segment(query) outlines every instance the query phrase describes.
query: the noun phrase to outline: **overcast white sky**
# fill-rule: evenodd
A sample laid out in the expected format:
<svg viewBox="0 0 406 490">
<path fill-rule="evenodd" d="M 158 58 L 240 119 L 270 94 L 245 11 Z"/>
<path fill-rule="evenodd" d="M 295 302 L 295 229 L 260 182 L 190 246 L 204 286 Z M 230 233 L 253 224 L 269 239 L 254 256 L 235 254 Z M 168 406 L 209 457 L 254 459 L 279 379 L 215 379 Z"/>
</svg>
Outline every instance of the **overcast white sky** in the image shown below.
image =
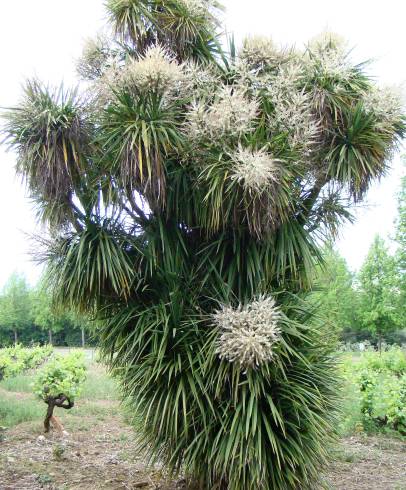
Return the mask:
<svg viewBox="0 0 406 490">
<path fill-rule="evenodd" d="M 364 0 L 290 0 L 279 1 L 263 0 L 223 0 L 227 8 L 225 20 L 229 31 L 233 31 L 238 39 L 249 33 L 270 35 L 280 44 L 294 44 L 299 47 L 312 37 L 324 30 L 335 31 L 347 38 L 351 46 L 355 46 L 353 57 L 358 60 L 376 59 L 371 71 L 381 83 L 398 86 L 406 79 L 405 32 L 406 1 L 402 0 L 387 0 L 383 2 Z M 80 54 L 83 40 L 94 35 L 106 22 L 103 0 L 71 0 L 67 1 L 47 0 L 21 0 L 14 2 L 0 2 L 0 40 L 2 67 L 0 82 L 0 107 L 9 107 L 17 102 L 23 80 L 33 75 L 57 85 L 63 80 L 66 85 L 76 84 L 74 61 Z M 1 222 L 0 255 L 0 288 L 14 269 L 24 273 L 33 284 L 41 272 L 31 261 L 28 255 L 29 244 L 25 234 L 37 231 L 33 210 L 21 184 L 14 176 L 14 155 L 5 153 L 0 147 L 0 202 Z M 368 207 L 359 211 L 356 224 L 343 228 L 338 247 L 353 270 L 360 267 L 375 233 L 385 235 L 391 232 L 396 214 L 396 194 L 403 169 L 399 156 L 393 163 L 393 170 L 390 175 L 372 189 L 368 196 Z"/>
</svg>

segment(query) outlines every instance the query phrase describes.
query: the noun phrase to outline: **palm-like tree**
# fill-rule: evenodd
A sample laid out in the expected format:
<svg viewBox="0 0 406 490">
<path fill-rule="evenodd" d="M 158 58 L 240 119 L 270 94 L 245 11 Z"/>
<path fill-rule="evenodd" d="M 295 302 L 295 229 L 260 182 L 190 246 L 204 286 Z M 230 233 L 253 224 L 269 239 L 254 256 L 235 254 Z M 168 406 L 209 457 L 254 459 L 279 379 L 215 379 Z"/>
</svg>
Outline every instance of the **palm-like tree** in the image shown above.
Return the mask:
<svg viewBox="0 0 406 490">
<path fill-rule="evenodd" d="M 406 127 L 398 97 L 378 88 L 349 57 L 342 41 L 329 34 L 312 41 L 304 52 L 281 50 L 268 38 L 247 38 L 240 49 L 224 49 L 217 19 L 221 6 L 208 0 L 108 0 L 107 7 L 115 33 L 113 38 L 88 43 L 77 67 L 89 80 L 82 95 L 51 90 L 37 82 L 28 82 L 21 104 L 7 113 L 4 130 L 8 144 L 18 152 L 17 170 L 26 180 L 43 219 L 50 225 L 50 238 L 41 240 L 56 301 L 93 314 L 101 331 L 101 348 L 142 424 L 144 444 L 174 473 L 182 471 L 204 488 L 257 489 L 311 488 L 327 455 L 336 404 L 336 385 L 328 333 L 304 300 L 323 239 L 335 234 L 340 223 L 351 218 L 350 205 L 363 197 L 371 182 L 383 175 L 393 152 Z"/>
</svg>

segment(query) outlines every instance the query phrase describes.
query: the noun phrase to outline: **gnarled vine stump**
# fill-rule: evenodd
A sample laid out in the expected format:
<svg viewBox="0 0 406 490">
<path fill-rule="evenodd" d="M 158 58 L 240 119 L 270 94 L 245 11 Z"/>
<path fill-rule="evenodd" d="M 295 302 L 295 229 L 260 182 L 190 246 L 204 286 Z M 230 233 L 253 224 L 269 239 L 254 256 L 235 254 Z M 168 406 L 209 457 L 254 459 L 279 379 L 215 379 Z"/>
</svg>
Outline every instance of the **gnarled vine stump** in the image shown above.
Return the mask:
<svg viewBox="0 0 406 490">
<path fill-rule="evenodd" d="M 55 407 L 66 409 L 70 409 L 74 406 L 74 402 L 69 399 L 68 397 L 63 394 L 60 394 L 56 397 L 48 396 L 45 401 L 48 406 L 47 412 L 44 421 L 44 430 L 47 434 L 50 430 L 50 423 L 52 422 L 53 426 L 58 429 L 58 431 L 62 433 L 64 429 L 62 425 L 59 421 L 53 414 Z"/>
</svg>

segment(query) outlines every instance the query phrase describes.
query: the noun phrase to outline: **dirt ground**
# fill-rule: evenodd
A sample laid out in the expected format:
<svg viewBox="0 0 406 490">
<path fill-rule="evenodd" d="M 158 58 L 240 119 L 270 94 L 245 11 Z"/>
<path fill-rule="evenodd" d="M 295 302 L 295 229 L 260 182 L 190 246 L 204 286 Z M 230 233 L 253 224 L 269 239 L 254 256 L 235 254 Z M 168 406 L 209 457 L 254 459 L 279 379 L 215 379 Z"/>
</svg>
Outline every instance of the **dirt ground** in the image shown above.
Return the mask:
<svg viewBox="0 0 406 490">
<path fill-rule="evenodd" d="M 133 430 L 118 417 L 113 417 L 108 420 L 98 421 L 94 417 L 82 418 L 80 426 L 75 423 L 75 430 L 63 435 L 53 432 L 45 436 L 39 423 L 23 423 L 5 433 L 0 444 L 0 490 L 34 490 L 41 489 L 58 490 L 135 489 L 139 488 L 150 489 L 172 490 L 183 487 L 183 482 L 167 482 L 160 468 L 147 468 L 145 460 L 136 449 Z M 65 429 L 70 430 L 64 421 Z"/>
<path fill-rule="evenodd" d="M 327 477 L 332 489 L 347 490 L 406 490 L 406 442 L 390 438 L 380 437 L 357 436 L 342 440 L 342 447 L 337 450 L 336 460 L 327 473 Z"/>
<path fill-rule="evenodd" d="M 130 490 L 139 488 L 169 490 L 185 488 L 184 481 L 168 481 L 159 467 L 148 468 L 143 457 L 137 450 L 133 431 L 118 415 L 114 415 L 118 407 L 115 402 L 110 402 L 111 416 L 99 419 L 93 416 L 83 417 L 73 424 L 73 418 L 64 422 L 66 430 L 70 431 L 70 435 L 62 436 L 53 433 L 45 437 L 38 422 L 23 423 L 5 432 L 0 447 L 0 490 L 35 490 L 39 489 L 60 490 L 113 490 L 126 489 Z M 406 490 L 406 442 L 378 437 L 357 436 L 343 440 L 335 455 L 336 462 L 330 467 L 326 475 L 328 488 L 343 490 Z"/>
</svg>

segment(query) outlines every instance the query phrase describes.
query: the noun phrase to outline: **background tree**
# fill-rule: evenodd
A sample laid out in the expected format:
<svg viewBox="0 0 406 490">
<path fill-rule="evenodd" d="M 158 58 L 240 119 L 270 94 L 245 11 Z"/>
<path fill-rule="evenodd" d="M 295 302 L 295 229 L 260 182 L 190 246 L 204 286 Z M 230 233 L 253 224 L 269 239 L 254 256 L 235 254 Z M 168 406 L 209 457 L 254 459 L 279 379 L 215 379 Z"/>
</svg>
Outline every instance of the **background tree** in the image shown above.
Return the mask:
<svg viewBox="0 0 406 490">
<path fill-rule="evenodd" d="M 94 334 L 94 329 L 91 320 L 85 315 L 72 310 L 68 315 L 69 321 L 73 328 L 80 331 L 80 341 L 82 348 L 86 348 L 86 338 L 87 334 Z"/>
<path fill-rule="evenodd" d="M 44 281 L 40 281 L 36 288 L 32 291 L 32 314 L 34 325 L 47 333 L 49 343 L 53 344 L 55 340 L 60 343 L 71 345 L 80 345 L 85 349 L 86 343 L 86 334 L 91 332 L 91 322 L 86 316 L 65 308 L 59 308 L 53 303 L 51 294 Z"/>
<path fill-rule="evenodd" d="M 401 182 L 401 189 L 398 198 L 398 216 L 396 226 L 396 240 L 397 244 L 396 261 L 400 292 L 399 297 L 399 323 L 402 329 L 406 328 L 406 251 L 406 177 L 404 176 Z"/>
<path fill-rule="evenodd" d="M 309 298 L 319 306 L 319 313 L 326 318 L 336 333 L 338 337 L 345 340 L 360 328 L 359 309 L 359 296 L 354 286 L 355 278 L 354 274 L 350 271 L 346 262 L 332 246 L 328 245 L 324 250 L 323 254 L 324 264 L 318 268 L 315 280 L 315 290 Z"/>
<path fill-rule="evenodd" d="M 33 320 L 36 326 L 48 333 L 49 344 L 53 345 L 53 334 L 57 333 L 63 330 L 68 320 L 65 314 L 57 311 L 52 303 L 52 298 L 50 294 L 47 290 L 44 284 L 40 282 L 32 292 L 32 310 Z"/>
<path fill-rule="evenodd" d="M 321 240 L 335 234 L 341 222 L 351 218 L 349 206 L 362 198 L 372 181 L 382 176 L 405 128 L 401 101 L 390 91 L 378 89 L 359 66 L 350 60 L 347 47 L 337 36 L 326 35 L 312 41 L 304 51 L 279 49 L 269 38 L 247 38 L 240 49 L 222 47 L 217 2 L 200 0 L 108 0 L 107 8 L 115 37 L 88 42 L 77 68 L 92 86 L 85 97 L 33 81 L 27 82 L 20 105 L 6 114 L 5 138 L 17 152 L 17 167 L 50 230 L 50 238 L 41 240 L 55 301 L 97 318 L 104 357 L 120 379 L 124 394 L 142 423 L 143 441 L 150 452 L 176 474 L 181 469 L 202 487 L 236 490 L 314 488 L 333 433 L 337 389 L 329 339 L 308 304 L 299 297 L 308 291 L 320 253 Z"/>
<path fill-rule="evenodd" d="M 29 289 L 24 276 L 15 273 L 12 274 L 4 287 L 0 304 L 0 325 L 4 328 L 13 332 L 14 340 L 15 344 L 17 344 L 20 331 L 30 324 L 31 320 L 31 307 Z"/>
<path fill-rule="evenodd" d="M 381 237 L 376 236 L 359 274 L 359 284 L 361 303 L 361 307 L 360 314 L 364 328 L 377 337 L 380 352 L 382 340 L 385 334 L 389 333 L 399 328 L 398 320 L 399 288 L 397 283 L 396 266 L 394 258 L 390 255 L 384 241 Z"/>
<path fill-rule="evenodd" d="M 6 346 L 15 341 L 16 334 L 19 343 L 26 345 L 50 343 L 62 346 L 83 346 L 85 335 L 90 334 L 87 341 L 91 345 L 95 344 L 97 335 L 91 327 L 91 323 L 86 316 L 75 313 L 70 309 L 55 308 L 50 293 L 46 288 L 43 281 L 32 288 L 27 285 L 24 278 L 16 274 L 12 274 L 8 280 L 4 289 L 0 295 L 0 347 Z M 11 323 L 12 318 L 18 319 L 16 333 Z"/>
</svg>

